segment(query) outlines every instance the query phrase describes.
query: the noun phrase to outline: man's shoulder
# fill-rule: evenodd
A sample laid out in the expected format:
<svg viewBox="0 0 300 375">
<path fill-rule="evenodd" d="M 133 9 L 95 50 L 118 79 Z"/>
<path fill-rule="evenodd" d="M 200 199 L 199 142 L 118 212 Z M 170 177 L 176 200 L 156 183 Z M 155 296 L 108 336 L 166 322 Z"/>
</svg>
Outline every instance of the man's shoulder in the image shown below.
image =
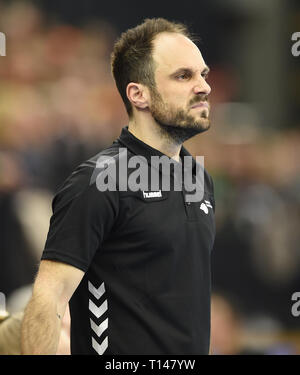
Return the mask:
<svg viewBox="0 0 300 375">
<path fill-rule="evenodd" d="M 120 149 L 122 147 L 120 143 L 116 140 L 109 146 L 105 148 L 90 158 L 84 161 L 76 167 L 73 171 L 63 182 L 57 190 L 54 198 L 54 202 L 64 204 L 69 201 L 72 200 L 85 192 L 92 193 L 95 189 L 95 176 L 98 172 L 99 168 L 99 164 L 105 160 L 109 160 L 113 159 L 117 161 L 119 157 Z"/>
</svg>

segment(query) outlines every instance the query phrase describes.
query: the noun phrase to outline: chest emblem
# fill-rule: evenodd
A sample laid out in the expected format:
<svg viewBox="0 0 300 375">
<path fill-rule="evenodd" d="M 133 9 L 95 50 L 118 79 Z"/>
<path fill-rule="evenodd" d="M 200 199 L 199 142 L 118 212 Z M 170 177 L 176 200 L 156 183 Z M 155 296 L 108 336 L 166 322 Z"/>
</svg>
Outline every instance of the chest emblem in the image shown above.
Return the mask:
<svg viewBox="0 0 300 375">
<path fill-rule="evenodd" d="M 204 202 L 206 203 L 201 203 L 200 208 L 205 214 L 208 214 L 209 211 L 208 208 L 213 208 L 210 202 L 206 200 Z"/>
</svg>

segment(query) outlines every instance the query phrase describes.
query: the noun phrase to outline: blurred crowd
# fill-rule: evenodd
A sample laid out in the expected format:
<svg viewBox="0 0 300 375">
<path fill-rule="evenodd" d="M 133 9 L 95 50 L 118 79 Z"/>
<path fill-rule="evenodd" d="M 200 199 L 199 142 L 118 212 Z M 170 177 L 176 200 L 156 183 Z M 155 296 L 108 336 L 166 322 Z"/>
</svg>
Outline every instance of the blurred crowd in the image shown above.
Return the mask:
<svg viewBox="0 0 300 375">
<path fill-rule="evenodd" d="M 80 28 L 56 22 L 28 2 L 13 2 L 5 6 L 0 4 L 0 24 L 7 37 L 7 57 L 0 57 L 0 292 L 6 296 L 7 310 L 11 313 L 19 313 L 27 303 L 47 234 L 51 212 L 51 202 L 54 192 L 78 164 L 100 151 L 118 136 L 122 127 L 127 123 L 126 113 L 111 76 L 109 60 L 113 43 L 117 36 L 114 27 L 103 20 Z M 235 103 L 234 76 L 228 80 L 229 72 L 222 67 L 212 66 L 211 81 L 212 126 L 209 131 L 187 142 L 187 146 L 193 155 L 205 155 L 205 166 L 214 178 L 216 201 L 217 235 L 212 257 L 212 275 L 214 296 L 212 306 L 212 354 L 289 354 L 300 353 L 300 319 L 291 315 L 291 295 L 300 289 L 300 181 L 298 157 L 300 142 L 300 131 L 288 128 L 284 123 L 281 130 L 270 130 L 257 121 L 250 104 Z"/>
</svg>

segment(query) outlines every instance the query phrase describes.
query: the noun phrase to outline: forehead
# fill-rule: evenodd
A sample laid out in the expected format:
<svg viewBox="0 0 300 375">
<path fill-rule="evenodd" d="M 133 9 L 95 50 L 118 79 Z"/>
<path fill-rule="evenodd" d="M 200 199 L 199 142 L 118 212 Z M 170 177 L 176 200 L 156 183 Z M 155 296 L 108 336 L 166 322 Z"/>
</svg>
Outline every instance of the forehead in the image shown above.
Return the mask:
<svg viewBox="0 0 300 375">
<path fill-rule="evenodd" d="M 206 66 L 201 53 L 197 46 L 188 38 L 181 34 L 175 33 L 166 33 L 166 32 L 158 35 L 153 42 L 153 58 L 156 63 L 156 72 L 162 72 L 171 73 L 179 68 L 188 67 L 197 70 L 203 70 Z"/>
</svg>

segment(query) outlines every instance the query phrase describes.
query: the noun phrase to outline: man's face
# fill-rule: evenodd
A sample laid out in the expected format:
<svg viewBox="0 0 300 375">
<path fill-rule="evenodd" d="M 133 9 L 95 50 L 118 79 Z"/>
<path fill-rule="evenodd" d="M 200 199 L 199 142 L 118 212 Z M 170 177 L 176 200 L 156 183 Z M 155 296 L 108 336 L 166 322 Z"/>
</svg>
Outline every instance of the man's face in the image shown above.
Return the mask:
<svg viewBox="0 0 300 375">
<path fill-rule="evenodd" d="M 211 90 L 206 80 L 209 69 L 205 63 L 199 50 L 195 44 L 186 37 L 180 34 L 170 33 L 160 33 L 154 41 L 153 59 L 155 64 L 154 73 L 156 88 L 150 89 L 151 99 L 151 103 L 149 109 L 153 118 L 162 129 L 180 143 L 193 136 L 206 130 L 210 127 L 209 116 L 209 111 L 210 107 L 207 98 Z"/>
</svg>

